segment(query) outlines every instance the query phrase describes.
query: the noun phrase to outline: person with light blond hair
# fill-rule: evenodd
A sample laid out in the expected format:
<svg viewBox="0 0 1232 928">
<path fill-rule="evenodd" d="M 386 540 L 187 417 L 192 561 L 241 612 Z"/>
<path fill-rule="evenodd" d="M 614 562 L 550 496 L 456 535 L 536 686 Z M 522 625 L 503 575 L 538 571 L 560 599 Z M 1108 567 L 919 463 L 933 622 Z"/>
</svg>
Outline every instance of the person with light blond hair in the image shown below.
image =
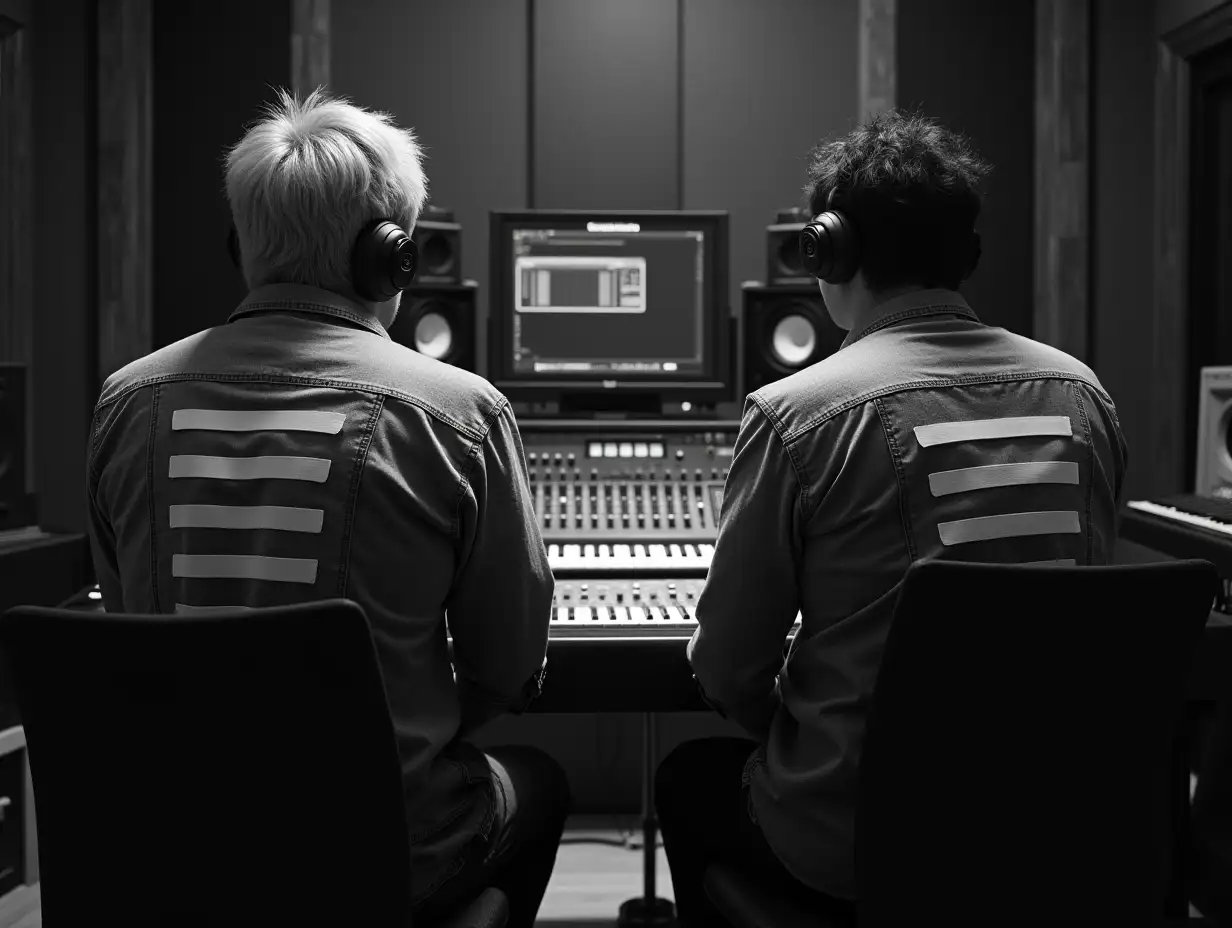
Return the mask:
<svg viewBox="0 0 1232 928">
<path fill-rule="evenodd" d="M 234 225 L 235 256 L 250 292 L 224 323 L 162 348 L 110 375 L 95 409 L 88 451 L 89 532 L 103 604 L 111 612 L 171 614 L 206 609 L 245 609 L 340 597 L 360 603 L 370 621 L 398 738 L 410 830 L 413 899 L 417 917 L 433 921 L 494 885 L 510 898 L 510 925 L 532 925 L 551 873 L 569 805 L 568 783 L 560 766 L 543 752 L 524 747 L 479 749 L 467 738 L 498 714 L 523 711 L 542 686 L 554 583 L 535 515 L 520 436 L 509 401 L 485 380 L 400 346 L 388 334 L 416 263 L 410 236 L 428 195 L 417 136 L 390 118 L 317 90 L 302 101 L 283 91 L 226 155 L 226 190 Z"/>
</svg>

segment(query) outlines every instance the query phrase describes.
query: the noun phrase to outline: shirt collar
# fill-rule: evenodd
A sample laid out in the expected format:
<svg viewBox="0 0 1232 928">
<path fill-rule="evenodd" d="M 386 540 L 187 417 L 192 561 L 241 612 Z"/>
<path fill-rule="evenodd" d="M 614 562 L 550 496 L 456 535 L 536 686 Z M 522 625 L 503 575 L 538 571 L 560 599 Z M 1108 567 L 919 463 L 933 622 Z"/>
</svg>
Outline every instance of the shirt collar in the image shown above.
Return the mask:
<svg viewBox="0 0 1232 928">
<path fill-rule="evenodd" d="M 377 319 L 360 304 L 339 294 L 309 285 L 290 283 L 274 283 L 253 289 L 228 319 L 228 324 L 243 316 L 259 312 L 284 311 L 315 313 L 342 319 L 362 327 L 389 340 L 389 334 Z"/>
<path fill-rule="evenodd" d="M 902 294 L 885 301 L 858 315 L 841 347 L 845 347 L 881 329 L 908 319 L 934 315 L 959 315 L 978 322 L 978 318 L 959 292 L 946 289 L 925 289 Z"/>
</svg>

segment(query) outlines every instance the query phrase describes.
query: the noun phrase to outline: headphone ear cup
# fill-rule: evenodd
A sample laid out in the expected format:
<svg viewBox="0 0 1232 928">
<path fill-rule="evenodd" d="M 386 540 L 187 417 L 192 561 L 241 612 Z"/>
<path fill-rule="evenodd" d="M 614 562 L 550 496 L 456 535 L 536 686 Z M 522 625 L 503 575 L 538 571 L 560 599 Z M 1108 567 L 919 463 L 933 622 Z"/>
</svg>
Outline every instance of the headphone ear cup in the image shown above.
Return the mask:
<svg viewBox="0 0 1232 928">
<path fill-rule="evenodd" d="M 858 235 L 851 221 L 840 211 L 827 210 L 806 225 L 800 234 L 800 259 L 805 269 L 816 278 L 832 284 L 844 283 L 852 279 L 859 265 L 860 256 Z"/>
<path fill-rule="evenodd" d="M 358 237 L 352 253 L 351 269 L 352 285 L 359 296 L 373 302 L 385 302 L 408 287 L 413 282 L 418 266 L 418 249 L 414 242 L 399 225 L 387 220 L 376 220 L 365 227 Z"/>
</svg>

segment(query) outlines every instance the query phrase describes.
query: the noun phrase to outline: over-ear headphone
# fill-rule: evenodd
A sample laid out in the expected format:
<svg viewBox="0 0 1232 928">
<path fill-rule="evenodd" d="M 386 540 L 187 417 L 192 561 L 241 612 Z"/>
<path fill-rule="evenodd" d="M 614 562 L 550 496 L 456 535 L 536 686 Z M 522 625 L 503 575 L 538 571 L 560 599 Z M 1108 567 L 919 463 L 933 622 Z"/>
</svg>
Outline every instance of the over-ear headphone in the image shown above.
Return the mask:
<svg viewBox="0 0 1232 928">
<path fill-rule="evenodd" d="M 837 188 L 833 188 L 827 198 L 826 210 L 805 225 L 799 234 L 799 246 L 802 265 L 813 277 L 832 284 L 841 284 L 851 280 L 859 268 L 862 255 L 861 241 L 854 223 L 844 212 L 833 207 Z M 964 247 L 961 279 L 965 280 L 974 272 L 982 253 L 980 233 L 972 231 Z"/>
<path fill-rule="evenodd" d="M 412 238 L 396 223 L 382 218 L 368 223 L 357 238 L 351 254 L 351 284 L 359 296 L 373 302 L 385 302 L 409 287 L 415 278 L 419 261 L 418 247 Z M 242 266 L 237 232 L 233 224 L 228 236 L 228 250 L 236 268 Z"/>
</svg>

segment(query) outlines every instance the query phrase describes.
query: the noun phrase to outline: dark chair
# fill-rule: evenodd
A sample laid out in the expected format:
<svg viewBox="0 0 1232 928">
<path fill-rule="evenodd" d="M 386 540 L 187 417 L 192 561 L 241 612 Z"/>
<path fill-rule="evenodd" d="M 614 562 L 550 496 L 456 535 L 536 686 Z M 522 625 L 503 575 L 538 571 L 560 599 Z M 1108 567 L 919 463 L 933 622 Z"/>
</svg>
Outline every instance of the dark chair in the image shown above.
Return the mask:
<svg viewBox="0 0 1232 928">
<path fill-rule="evenodd" d="M 1224 674 L 1217 712 L 1198 770 L 1198 784 L 1193 797 L 1191 858 L 1193 871 L 1190 883 L 1190 897 L 1205 916 L 1218 925 L 1232 925 L 1232 628 L 1219 628 L 1219 635 L 1208 638 L 1208 647 L 1216 643 L 1222 647 L 1221 662 Z"/>
<path fill-rule="evenodd" d="M 1214 568 L 1202 560 L 1084 568 L 930 562 L 913 565 L 903 582 L 870 709 L 861 765 L 854 840 L 859 926 L 1060 925 L 1156 926 L 1185 915 L 1185 903 L 1176 893 L 1172 861 L 1185 823 L 1177 815 L 1188 802 L 1188 777 L 1179 771 L 1172 740 L 1184 706 L 1185 678 L 1210 611 L 1217 584 Z M 706 891 L 737 928 L 800 928 L 843 924 L 767 895 L 743 874 L 715 866 L 706 874 Z"/>
<path fill-rule="evenodd" d="M 400 762 L 386 695 L 366 617 L 354 602 L 335 600 L 253 611 L 137 616 L 30 607 L 15 607 L 0 622 L 0 644 L 12 675 L 26 733 L 36 805 L 44 921 L 51 927 L 102 924 L 188 928 L 247 925 L 408 927 L 410 919 L 411 871 Z M 491 888 L 445 923 L 460 928 L 500 928 L 507 919 L 507 899 Z"/>
</svg>

